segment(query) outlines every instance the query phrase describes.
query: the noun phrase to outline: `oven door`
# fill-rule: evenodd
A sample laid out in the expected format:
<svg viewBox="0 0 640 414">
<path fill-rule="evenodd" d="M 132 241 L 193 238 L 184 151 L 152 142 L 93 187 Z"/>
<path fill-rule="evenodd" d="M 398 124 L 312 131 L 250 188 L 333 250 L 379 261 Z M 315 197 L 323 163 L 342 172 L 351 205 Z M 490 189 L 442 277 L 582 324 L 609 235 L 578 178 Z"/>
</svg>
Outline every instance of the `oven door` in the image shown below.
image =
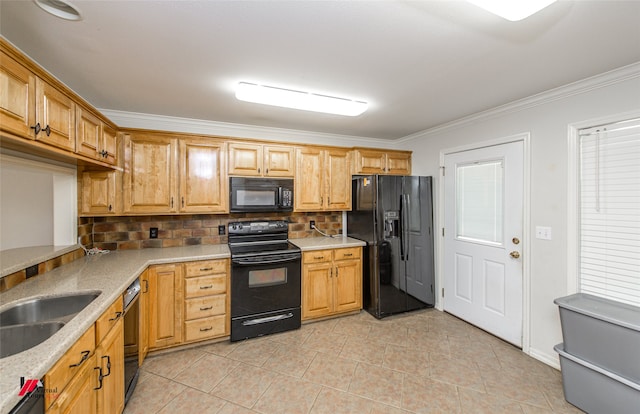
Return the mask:
<svg viewBox="0 0 640 414">
<path fill-rule="evenodd" d="M 299 252 L 285 254 L 232 258 L 231 285 L 231 318 L 260 314 L 283 309 L 300 307 L 301 299 L 301 256 Z"/>
</svg>

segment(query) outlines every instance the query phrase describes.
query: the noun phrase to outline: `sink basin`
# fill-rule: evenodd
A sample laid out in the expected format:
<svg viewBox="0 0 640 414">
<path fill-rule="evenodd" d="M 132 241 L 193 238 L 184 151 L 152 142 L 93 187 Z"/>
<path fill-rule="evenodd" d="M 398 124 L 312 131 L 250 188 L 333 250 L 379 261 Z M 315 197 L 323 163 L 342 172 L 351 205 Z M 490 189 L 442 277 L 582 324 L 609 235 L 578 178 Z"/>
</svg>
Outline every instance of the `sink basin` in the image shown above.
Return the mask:
<svg viewBox="0 0 640 414">
<path fill-rule="evenodd" d="M 43 342 L 64 326 L 63 322 L 54 321 L 52 322 L 44 322 L 0 327 L 0 358 L 4 358 L 21 352 L 31 348 Z"/>
<path fill-rule="evenodd" d="M 100 292 L 93 292 L 51 297 L 40 298 L 26 301 L 15 305 L 5 310 L 0 313 L 0 326 L 5 327 L 11 325 L 28 324 L 36 322 L 53 321 L 59 321 L 66 322 L 78 313 L 99 296 Z"/>
</svg>

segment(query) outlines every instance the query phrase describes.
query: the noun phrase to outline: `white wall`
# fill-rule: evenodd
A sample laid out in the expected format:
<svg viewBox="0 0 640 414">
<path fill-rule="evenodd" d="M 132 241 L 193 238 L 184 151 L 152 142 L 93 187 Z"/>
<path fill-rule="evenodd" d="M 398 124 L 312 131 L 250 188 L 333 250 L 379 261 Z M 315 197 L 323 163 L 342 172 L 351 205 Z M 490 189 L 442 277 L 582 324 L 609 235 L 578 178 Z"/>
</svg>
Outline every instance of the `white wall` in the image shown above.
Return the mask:
<svg viewBox="0 0 640 414">
<path fill-rule="evenodd" d="M 530 133 L 530 221 L 524 225 L 529 227 L 529 236 L 522 244 L 529 244 L 530 305 L 529 354 L 554 366 L 558 366 L 556 353 L 551 348 L 562 340 L 560 324 L 557 307 L 553 303 L 554 299 L 568 294 L 567 281 L 568 261 L 576 259 L 567 255 L 569 243 L 574 241 L 567 235 L 568 199 L 568 125 L 640 110 L 640 64 L 636 64 L 583 81 L 457 121 L 401 140 L 399 149 L 413 150 L 413 174 L 439 177 L 440 153 L 445 149 L 489 141 L 521 133 Z M 535 226 L 547 226 L 552 228 L 552 240 L 541 240 L 534 238 Z M 435 179 L 434 194 L 439 194 L 439 179 Z M 436 218 L 442 216 L 436 199 Z M 437 223 L 436 228 L 442 227 L 442 223 Z"/>
<path fill-rule="evenodd" d="M 37 157 L 23 158 L 5 149 L 0 158 L 0 251 L 16 248 L 50 245 L 62 246 L 75 244 L 77 236 L 77 198 L 76 167 L 51 163 L 50 161 L 37 159 Z"/>
</svg>

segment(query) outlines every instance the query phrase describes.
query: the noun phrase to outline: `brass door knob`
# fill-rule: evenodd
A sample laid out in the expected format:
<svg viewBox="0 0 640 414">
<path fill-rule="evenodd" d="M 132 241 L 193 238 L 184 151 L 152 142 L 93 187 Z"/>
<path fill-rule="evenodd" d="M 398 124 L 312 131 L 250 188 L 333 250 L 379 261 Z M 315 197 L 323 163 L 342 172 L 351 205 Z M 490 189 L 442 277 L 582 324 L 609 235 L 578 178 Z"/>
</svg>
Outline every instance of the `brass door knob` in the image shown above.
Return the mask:
<svg viewBox="0 0 640 414">
<path fill-rule="evenodd" d="M 511 257 L 516 259 L 520 257 L 520 253 L 518 251 L 514 251 L 510 252 L 510 254 Z"/>
</svg>

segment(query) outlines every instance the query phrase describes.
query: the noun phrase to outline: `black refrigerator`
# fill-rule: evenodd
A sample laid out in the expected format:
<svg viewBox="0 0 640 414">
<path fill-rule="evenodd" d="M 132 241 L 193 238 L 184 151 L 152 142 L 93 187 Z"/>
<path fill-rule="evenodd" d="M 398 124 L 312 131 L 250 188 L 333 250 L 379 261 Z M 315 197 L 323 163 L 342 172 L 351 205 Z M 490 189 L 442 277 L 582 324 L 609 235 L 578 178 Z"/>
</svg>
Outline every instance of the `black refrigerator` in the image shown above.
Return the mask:
<svg viewBox="0 0 640 414">
<path fill-rule="evenodd" d="M 366 310 L 378 319 L 395 314 L 428 307 L 433 307 L 435 303 L 434 284 L 434 250 L 432 184 L 432 177 L 372 175 L 357 175 L 352 177 L 352 211 L 347 213 L 347 236 L 365 241 L 363 264 L 363 305 Z"/>
</svg>

